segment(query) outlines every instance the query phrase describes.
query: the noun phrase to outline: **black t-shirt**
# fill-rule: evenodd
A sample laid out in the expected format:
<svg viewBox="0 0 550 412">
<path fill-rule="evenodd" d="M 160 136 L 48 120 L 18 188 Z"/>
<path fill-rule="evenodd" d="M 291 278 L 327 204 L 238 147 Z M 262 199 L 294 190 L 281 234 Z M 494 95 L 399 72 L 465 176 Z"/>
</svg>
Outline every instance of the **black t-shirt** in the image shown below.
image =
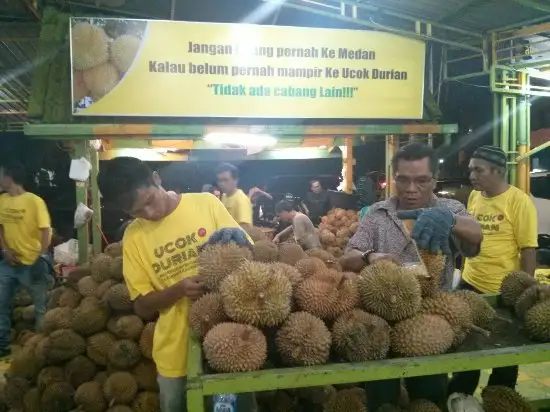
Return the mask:
<svg viewBox="0 0 550 412">
<path fill-rule="evenodd" d="M 313 222 L 316 223 L 324 216 L 328 213 L 329 209 L 329 197 L 327 191 L 323 190 L 319 194 L 311 192 L 307 193 L 306 198 L 306 202 L 310 213 L 310 217 Z"/>
</svg>

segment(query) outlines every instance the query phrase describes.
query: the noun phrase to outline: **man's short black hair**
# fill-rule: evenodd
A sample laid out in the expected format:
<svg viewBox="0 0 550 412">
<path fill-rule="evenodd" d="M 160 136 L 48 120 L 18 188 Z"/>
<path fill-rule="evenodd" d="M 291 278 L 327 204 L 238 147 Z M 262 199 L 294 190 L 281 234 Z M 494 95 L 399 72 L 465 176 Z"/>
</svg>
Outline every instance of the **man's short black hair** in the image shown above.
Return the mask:
<svg viewBox="0 0 550 412">
<path fill-rule="evenodd" d="M 310 179 L 309 185 L 310 183 L 310 187 L 315 183 L 319 183 L 320 186 L 322 186 L 322 185 L 319 179 L 312 179 L 311 181 Z"/>
<path fill-rule="evenodd" d="M 27 175 L 26 174 L 26 170 L 24 166 L 20 163 L 16 162 L 9 162 L 2 165 L 1 168 L 3 175 L 12 179 L 15 184 L 23 186 L 25 184 Z"/>
<path fill-rule="evenodd" d="M 139 159 L 131 157 L 118 157 L 102 164 L 97 178 L 99 189 L 105 203 L 116 205 L 124 210 L 128 210 L 132 208 L 136 199 L 138 189 L 155 185 L 153 177 L 153 173 L 147 165 Z"/>
<path fill-rule="evenodd" d="M 284 212 L 291 212 L 294 210 L 294 206 L 292 202 L 285 200 L 281 200 L 283 201 L 278 202 L 275 207 L 275 213 L 278 214 Z"/>
<path fill-rule="evenodd" d="M 414 142 L 402 146 L 392 158 L 392 168 L 395 173 L 397 170 L 398 163 L 400 160 L 409 161 L 414 161 L 428 158 L 429 160 L 430 169 L 434 177 L 437 176 L 439 163 L 434 150 L 431 146 L 420 142 Z"/>
<path fill-rule="evenodd" d="M 237 167 L 229 163 L 223 163 L 219 165 L 218 165 L 215 171 L 215 174 L 218 175 L 225 172 L 229 172 L 231 176 L 235 179 L 239 179 L 239 171 Z"/>
</svg>

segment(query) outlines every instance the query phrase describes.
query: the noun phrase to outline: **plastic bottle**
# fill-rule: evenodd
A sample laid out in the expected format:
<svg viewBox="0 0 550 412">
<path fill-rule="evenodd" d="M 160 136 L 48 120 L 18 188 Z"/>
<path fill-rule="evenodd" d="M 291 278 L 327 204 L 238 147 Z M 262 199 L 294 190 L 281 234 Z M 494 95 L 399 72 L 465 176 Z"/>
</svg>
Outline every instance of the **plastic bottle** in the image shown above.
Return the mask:
<svg viewBox="0 0 550 412">
<path fill-rule="evenodd" d="M 213 412 L 237 412 L 237 396 L 233 394 L 218 394 L 213 396 Z"/>
</svg>

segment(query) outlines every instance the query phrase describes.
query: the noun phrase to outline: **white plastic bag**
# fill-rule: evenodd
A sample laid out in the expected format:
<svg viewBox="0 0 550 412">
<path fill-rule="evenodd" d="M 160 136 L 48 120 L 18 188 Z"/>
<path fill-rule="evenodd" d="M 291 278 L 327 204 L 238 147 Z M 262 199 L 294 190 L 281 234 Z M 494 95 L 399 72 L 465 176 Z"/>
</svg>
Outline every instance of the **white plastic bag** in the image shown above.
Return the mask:
<svg viewBox="0 0 550 412">
<path fill-rule="evenodd" d="M 89 179 L 91 168 L 91 164 L 86 158 L 82 157 L 79 159 L 73 159 L 70 166 L 69 177 L 73 180 L 84 182 Z"/>
<path fill-rule="evenodd" d="M 54 261 L 56 264 L 60 264 L 68 266 L 75 266 L 78 261 L 78 241 L 75 239 L 70 239 L 70 240 L 55 247 L 54 250 Z"/>
<path fill-rule="evenodd" d="M 447 407 L 449 412 L 483 412 L 484 410 L 482 406 L 477 399 L 472 396 L 459 393 L 453 393 L 448 397 Z"/>
<path fill-rule="evenodd" d="M 93 210 L 89 208 L 84 204 L 81 201 L 77 206 L 74 217 L 74 228 L 76 229 L 80 228 L 86 224 L 90 220 L 93 215 Z"/>
</svg>

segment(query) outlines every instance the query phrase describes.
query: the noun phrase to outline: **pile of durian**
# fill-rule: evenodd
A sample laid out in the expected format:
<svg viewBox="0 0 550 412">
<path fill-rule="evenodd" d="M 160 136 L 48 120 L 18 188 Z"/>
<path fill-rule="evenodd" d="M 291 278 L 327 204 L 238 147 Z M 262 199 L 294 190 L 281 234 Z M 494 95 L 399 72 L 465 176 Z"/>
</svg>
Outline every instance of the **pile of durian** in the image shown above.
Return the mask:
<svg viewBox="0 0 550 412">
<path fill-rule="evenodd" d="M 323 217 L 319 228 L 319 236 L 323 248 L 336 257 L 341 257 L 351 237 L 356 232 L 359 225 L 359 212 L 352 210 L 346 210 L 339 208 L 329 210 L 328 215 Z"/>
<path fill-rule="evenodd" d="M 29 330 L 34 329 L 35 317 L 35 311 L 32 299 L 27 289 L 21 288 L 17 294 L 14 297 L 12 304 L 13 309 L 12 316 L 11 342 L 17 342 L 22 339 L 24 340 Z"/>
<path fill-rule="evenodd" d="M 523 322 L 524 328 L 530 338 L 535 341 L 546 342 L 550 342 L 550 285 L 541 284 L 532 276 L 524 272 L 510 272 L 504 279 L 501 285 L 501 301 L 504 306 L 511 308 L 517 317 Z"/>
<path fill-rule="evenodd" d="M 445 264 L 444 256 L 421 253 L 422 262 L 415 266 L 400 266 L 388 261 L 380 261 L 367 267 L 359 274 L 343 272 L 333 255 L 322 249 L 304 251 L 296 243 L 283 243 L 278 246 L 267 240 L 259 240 L 251 250 L 233 245 L 208 245 L 199 256 L 199 271 L 209 292 L 193 304 L 190 311 L 190 324 L 194 333 L 202 342 L 204 357 L 210 370 L 225 373 L 250 371 L 280 367 L 309 366 L 337 362 L 361 362 L 392 357 L 410 357 L 442 354 L 460 345 L 471 331 L 487 334 L 496 315 L 495 310 L 480 296 L 472 292 L 445 293 L 439 291 L 440 276 Z M 365 411 L 364 393 L 356 389 L 336 392 L 326 388 L 315 388 L 333 394 L 326 397 L 322 410 L 329 412 L 343 410 L 345 405 L 363 404 L 355 407 L 346 406 L 347 410 Z"/>
<path fill-rule="evenodd" d="M 127 33 L 122 33 L 118 30 L 110 31 L 100 25 L 84 21 L 79 21 L 74 24 L 71 29 L 72 48 L 73 86 L 73 102 L 77 103 L 88 96 L 95 102 L 107 94 L 118 84 L 124 75 L 130 68 L 136 56 L 141 43 L 141 31 L 131 30 Z M 115 21 L 107 24 L 117 24 Z M 107 33 L 112 33 L 112 37 Z"/>
<path fill-rule="evenodd" d="M 50 292 L 49 308 L 45 315 L 41 329 L 38 333 L 21 333 L 17 342 L 22 347 L 14 352 L 4 386 L 0 388 L 0 411 L 49 412 L 68 412 L 74 409 L 85 412 L 159 412 L 158 391 L 155 365 L 152 359 L 152 342 L 156 317 L 135 312 L 122 276 L 121 244 L 113 244 L 93 259 L 89 265 L 71 271 L 64 284 Z"/>
</svg>

